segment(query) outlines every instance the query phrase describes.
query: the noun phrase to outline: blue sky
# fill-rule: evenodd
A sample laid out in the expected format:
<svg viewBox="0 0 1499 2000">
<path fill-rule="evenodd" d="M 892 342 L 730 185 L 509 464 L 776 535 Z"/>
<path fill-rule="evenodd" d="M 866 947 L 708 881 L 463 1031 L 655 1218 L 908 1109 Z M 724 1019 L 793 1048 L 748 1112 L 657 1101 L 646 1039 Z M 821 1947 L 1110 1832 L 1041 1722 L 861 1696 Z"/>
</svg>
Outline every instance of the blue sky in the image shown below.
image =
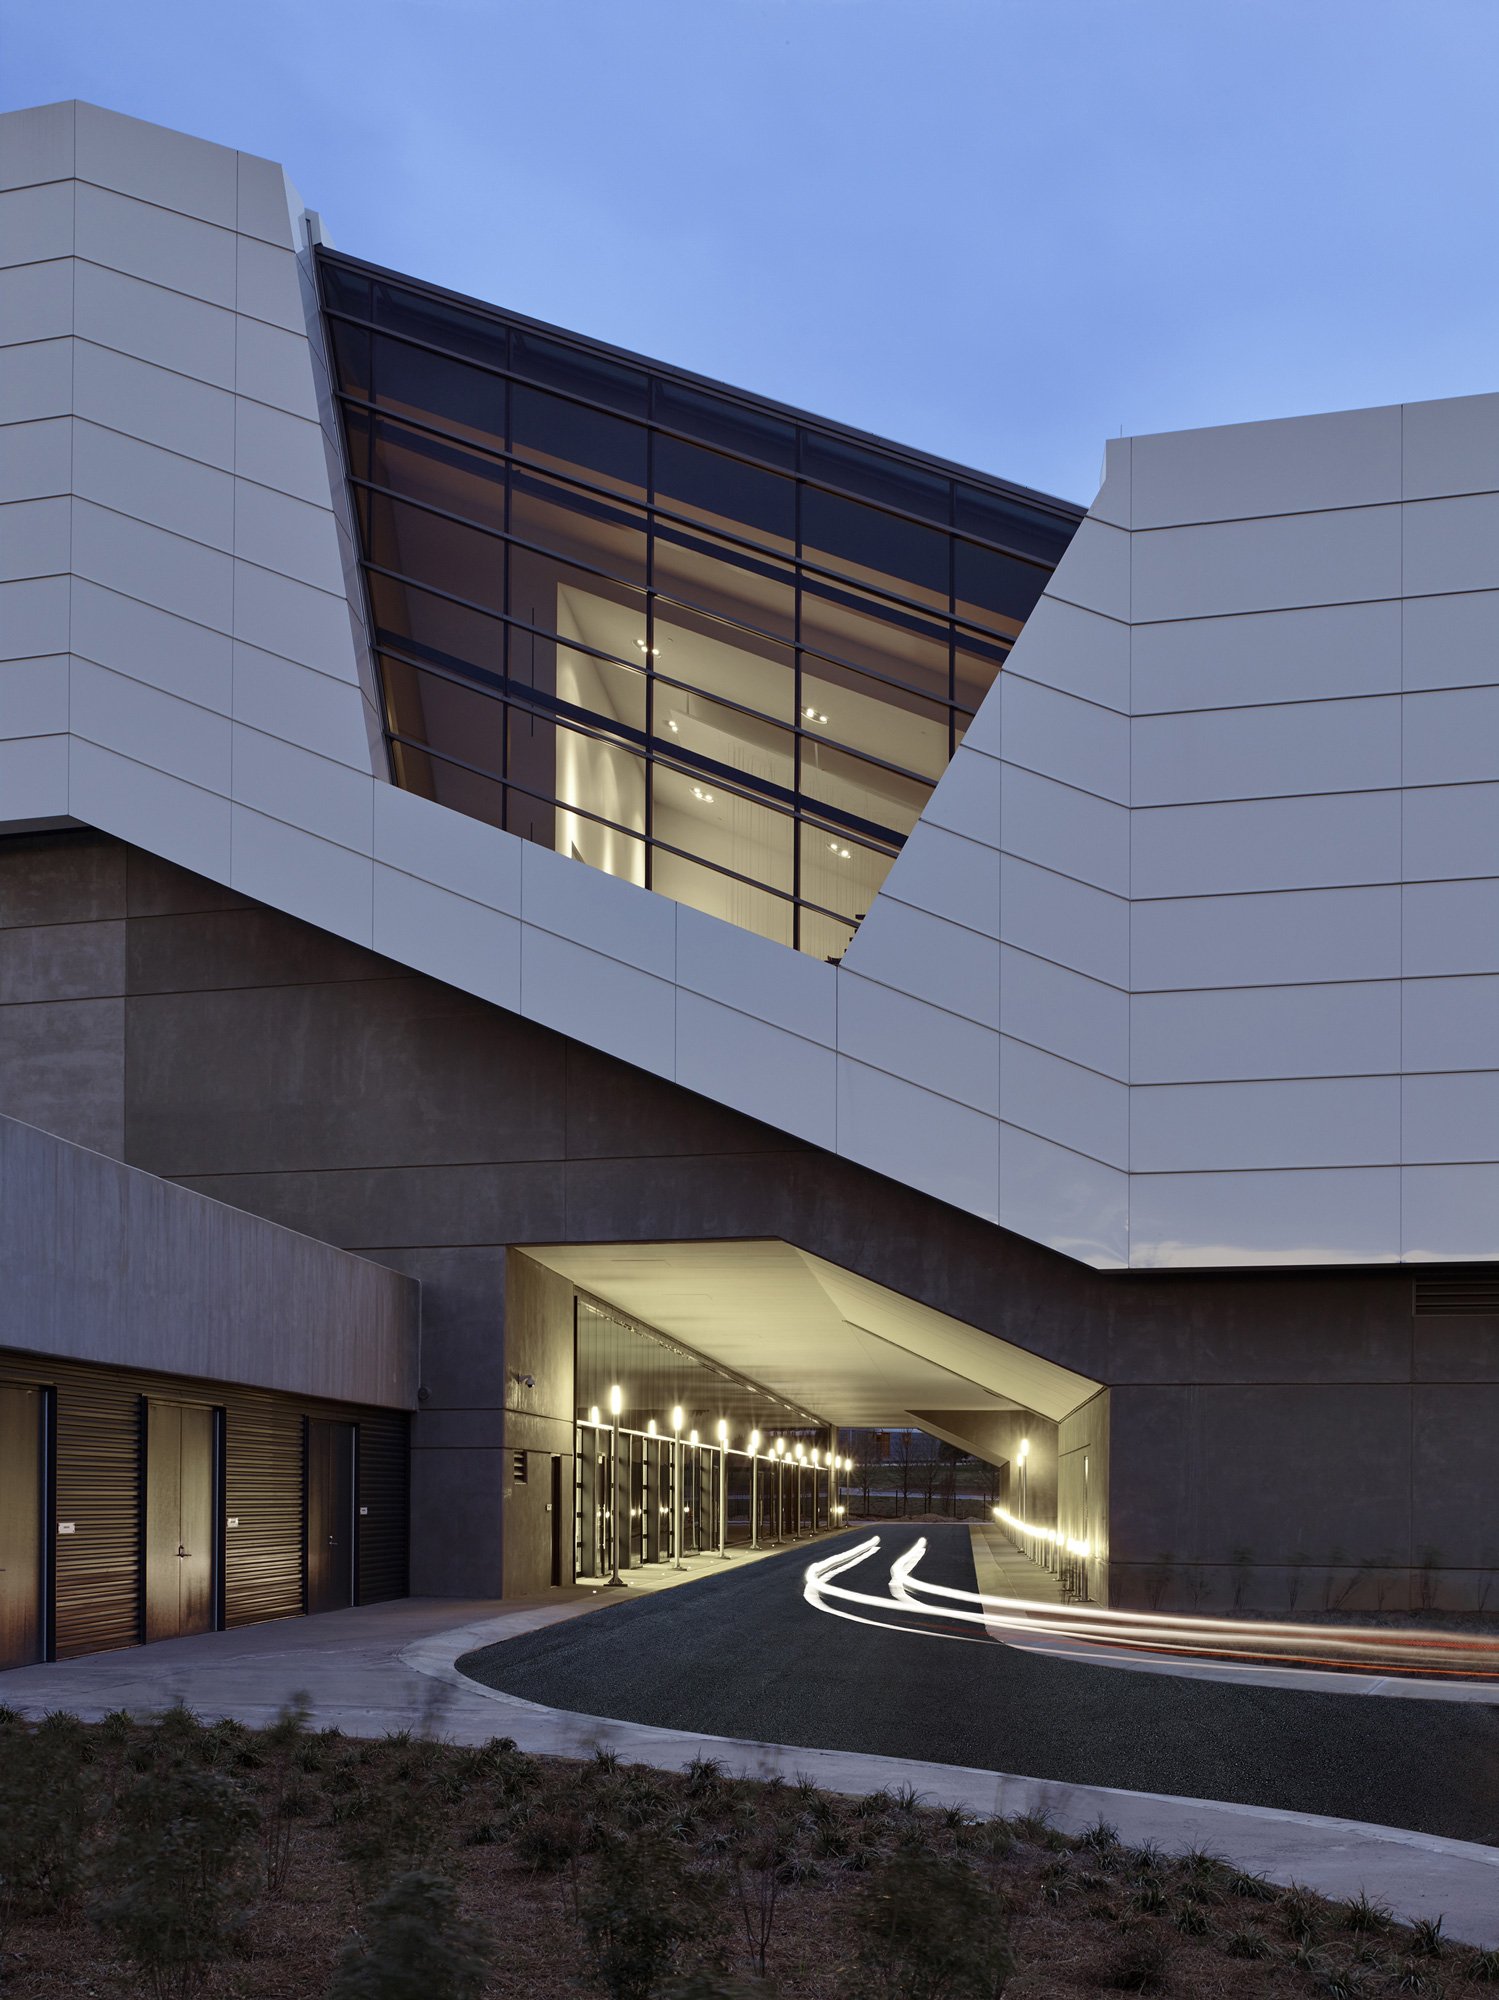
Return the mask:
<svg viewBox="0 0 1499 2000">
<path fill-rule="evenodd" d="M 1105 436 L 1499 388 L 1499 119 L 1499 8 L 1490 0 L 308 0 L 65 0 L 7 0 L 0 21 L 0 100 L 6 107 L 76 95 L 283 160 L 340 248 L 1075 499 L 1091 498 Z"/>
</svg>

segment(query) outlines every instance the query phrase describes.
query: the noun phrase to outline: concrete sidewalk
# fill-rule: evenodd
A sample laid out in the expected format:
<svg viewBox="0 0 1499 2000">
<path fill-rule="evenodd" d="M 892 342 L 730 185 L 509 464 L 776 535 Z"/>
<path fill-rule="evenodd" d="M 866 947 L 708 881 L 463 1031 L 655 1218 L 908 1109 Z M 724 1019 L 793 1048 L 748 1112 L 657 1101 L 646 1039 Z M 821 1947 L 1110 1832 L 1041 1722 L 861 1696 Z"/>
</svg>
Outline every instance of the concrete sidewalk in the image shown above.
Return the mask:
<svg viewBox="0 0 1499 2000">
<path fill-rule="evenodd" d="M 808 1776 L 826 1789 L 854 1795 L 909 1784 L 933 1804 L 957 1804 L 977 1815 L 1047 1812 L 1061 1829 L 1076 1832 L 1104 1817 L 1130 1845 L 1153 1840 L 1169 1850 L 1198 1845 L 1278 1882 L 1298 1881 L 1330 1897 L 1368 1893 L 1408 1918 L 1443 1916 L 1450 1937 L 1499 1946 L 1499 1848 L 1317 1816 L 1038 1780 L 961 1767 L 706 1736 L 553 1710 L 487 1689 L 457 1672 L 456 1660 L 469 1651 L 624 1601 L 627 1593 L 590 1591 L 523 1604 L 414 1599 L 156 1644 L 0 1674 L 0 1703 L 32 1717 L 63 1708 L 91 1721 L 120 1708 L 144 1714 L 181 1700 L 206 1720 L 230 1715 L 252 1725 L 267 1722 L 295 1696 L 306 1699 L 313 1724 L 364 1736 L 424 1728 L 463 1744 L 506 1734 L 534 1753 L 576 1758 L 609 1746 L 623 1759 L 675 1770 L 704 1755 L 748 1776 Z"/>
</svg>

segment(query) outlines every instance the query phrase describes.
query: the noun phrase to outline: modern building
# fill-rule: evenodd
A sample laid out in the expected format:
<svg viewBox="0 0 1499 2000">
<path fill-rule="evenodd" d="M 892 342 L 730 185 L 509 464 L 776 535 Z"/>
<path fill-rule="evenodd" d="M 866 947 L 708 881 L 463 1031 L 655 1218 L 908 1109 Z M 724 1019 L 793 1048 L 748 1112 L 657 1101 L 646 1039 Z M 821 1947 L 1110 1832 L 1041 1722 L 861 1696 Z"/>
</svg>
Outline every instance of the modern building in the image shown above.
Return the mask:
<svg viewBox="0 0 1499 2000">
<path fill-rule="evenodd" d="M 1094 1599 L 1278 1603 L 1333 1586 L 1351 1603 L 1471 1602 L 1499 1552 L 1499 395 L 1111 441 L 1102 488 L 1086 510 L 383 270 L 334 248 L 277 165 L 81 103 L 0 117 L 0 1079 L 3 1626 L 11 1659 L 390 1593 L 521 1594 L 735 1534 L 801 1531 L 837 1506 L 838 1427 L 919 1427 L 1011 1469 L 1010 1510 L 1063 1540 Z"/>
</svg>

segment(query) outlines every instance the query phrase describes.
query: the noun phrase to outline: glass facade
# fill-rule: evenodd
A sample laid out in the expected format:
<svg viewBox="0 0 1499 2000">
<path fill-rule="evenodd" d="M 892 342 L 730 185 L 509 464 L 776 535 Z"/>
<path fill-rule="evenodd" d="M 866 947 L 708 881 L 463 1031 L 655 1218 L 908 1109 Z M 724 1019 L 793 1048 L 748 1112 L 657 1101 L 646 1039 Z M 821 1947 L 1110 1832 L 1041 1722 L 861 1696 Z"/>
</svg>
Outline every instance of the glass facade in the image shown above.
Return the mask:
<svg viewBox="0 0 1499 2000">
<path fill-rule="evenodd" d="M 318 261 L 370 600 L 394 776 L 403 786 L 689 905 L 825 959 L 840 957 L 1080 520 L 1080 510 L 996 483 L 323 252 Z"/>
<path fill-rule="evenodd" d="M 828 1454 L 836 1448 L 836 1433 L 818 1418 L 609 1307 L 575 1294 L 575 1395 L 574 1575 L 580 1579 L 745 1546 L 773 1546 L 836 1524 L 838 1497 Z M 612 1409 L 612 1391 L 618 1387 L 620 1410 Z"/>
</svg>

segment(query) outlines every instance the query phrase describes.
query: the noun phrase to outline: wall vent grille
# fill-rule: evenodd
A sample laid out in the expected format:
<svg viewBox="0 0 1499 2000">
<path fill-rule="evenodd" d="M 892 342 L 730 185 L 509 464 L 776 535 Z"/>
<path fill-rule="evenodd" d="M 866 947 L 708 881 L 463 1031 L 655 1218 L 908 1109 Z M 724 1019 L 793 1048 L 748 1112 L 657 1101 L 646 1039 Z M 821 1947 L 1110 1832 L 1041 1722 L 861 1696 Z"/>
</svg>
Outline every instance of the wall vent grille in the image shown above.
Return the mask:
<svg viewBox="0 0 1499 2000">
<path fill-rule="evenodd" d="M 1493 1276 L 1457 1279 L 1447 1278 L 1416 1278 L 1413 1283 L 1413 1314 L 1420 1316 L 1440 1315 L 1455 1316 L 1499 1315 L 1499 1271 Z"/>
</svg>

